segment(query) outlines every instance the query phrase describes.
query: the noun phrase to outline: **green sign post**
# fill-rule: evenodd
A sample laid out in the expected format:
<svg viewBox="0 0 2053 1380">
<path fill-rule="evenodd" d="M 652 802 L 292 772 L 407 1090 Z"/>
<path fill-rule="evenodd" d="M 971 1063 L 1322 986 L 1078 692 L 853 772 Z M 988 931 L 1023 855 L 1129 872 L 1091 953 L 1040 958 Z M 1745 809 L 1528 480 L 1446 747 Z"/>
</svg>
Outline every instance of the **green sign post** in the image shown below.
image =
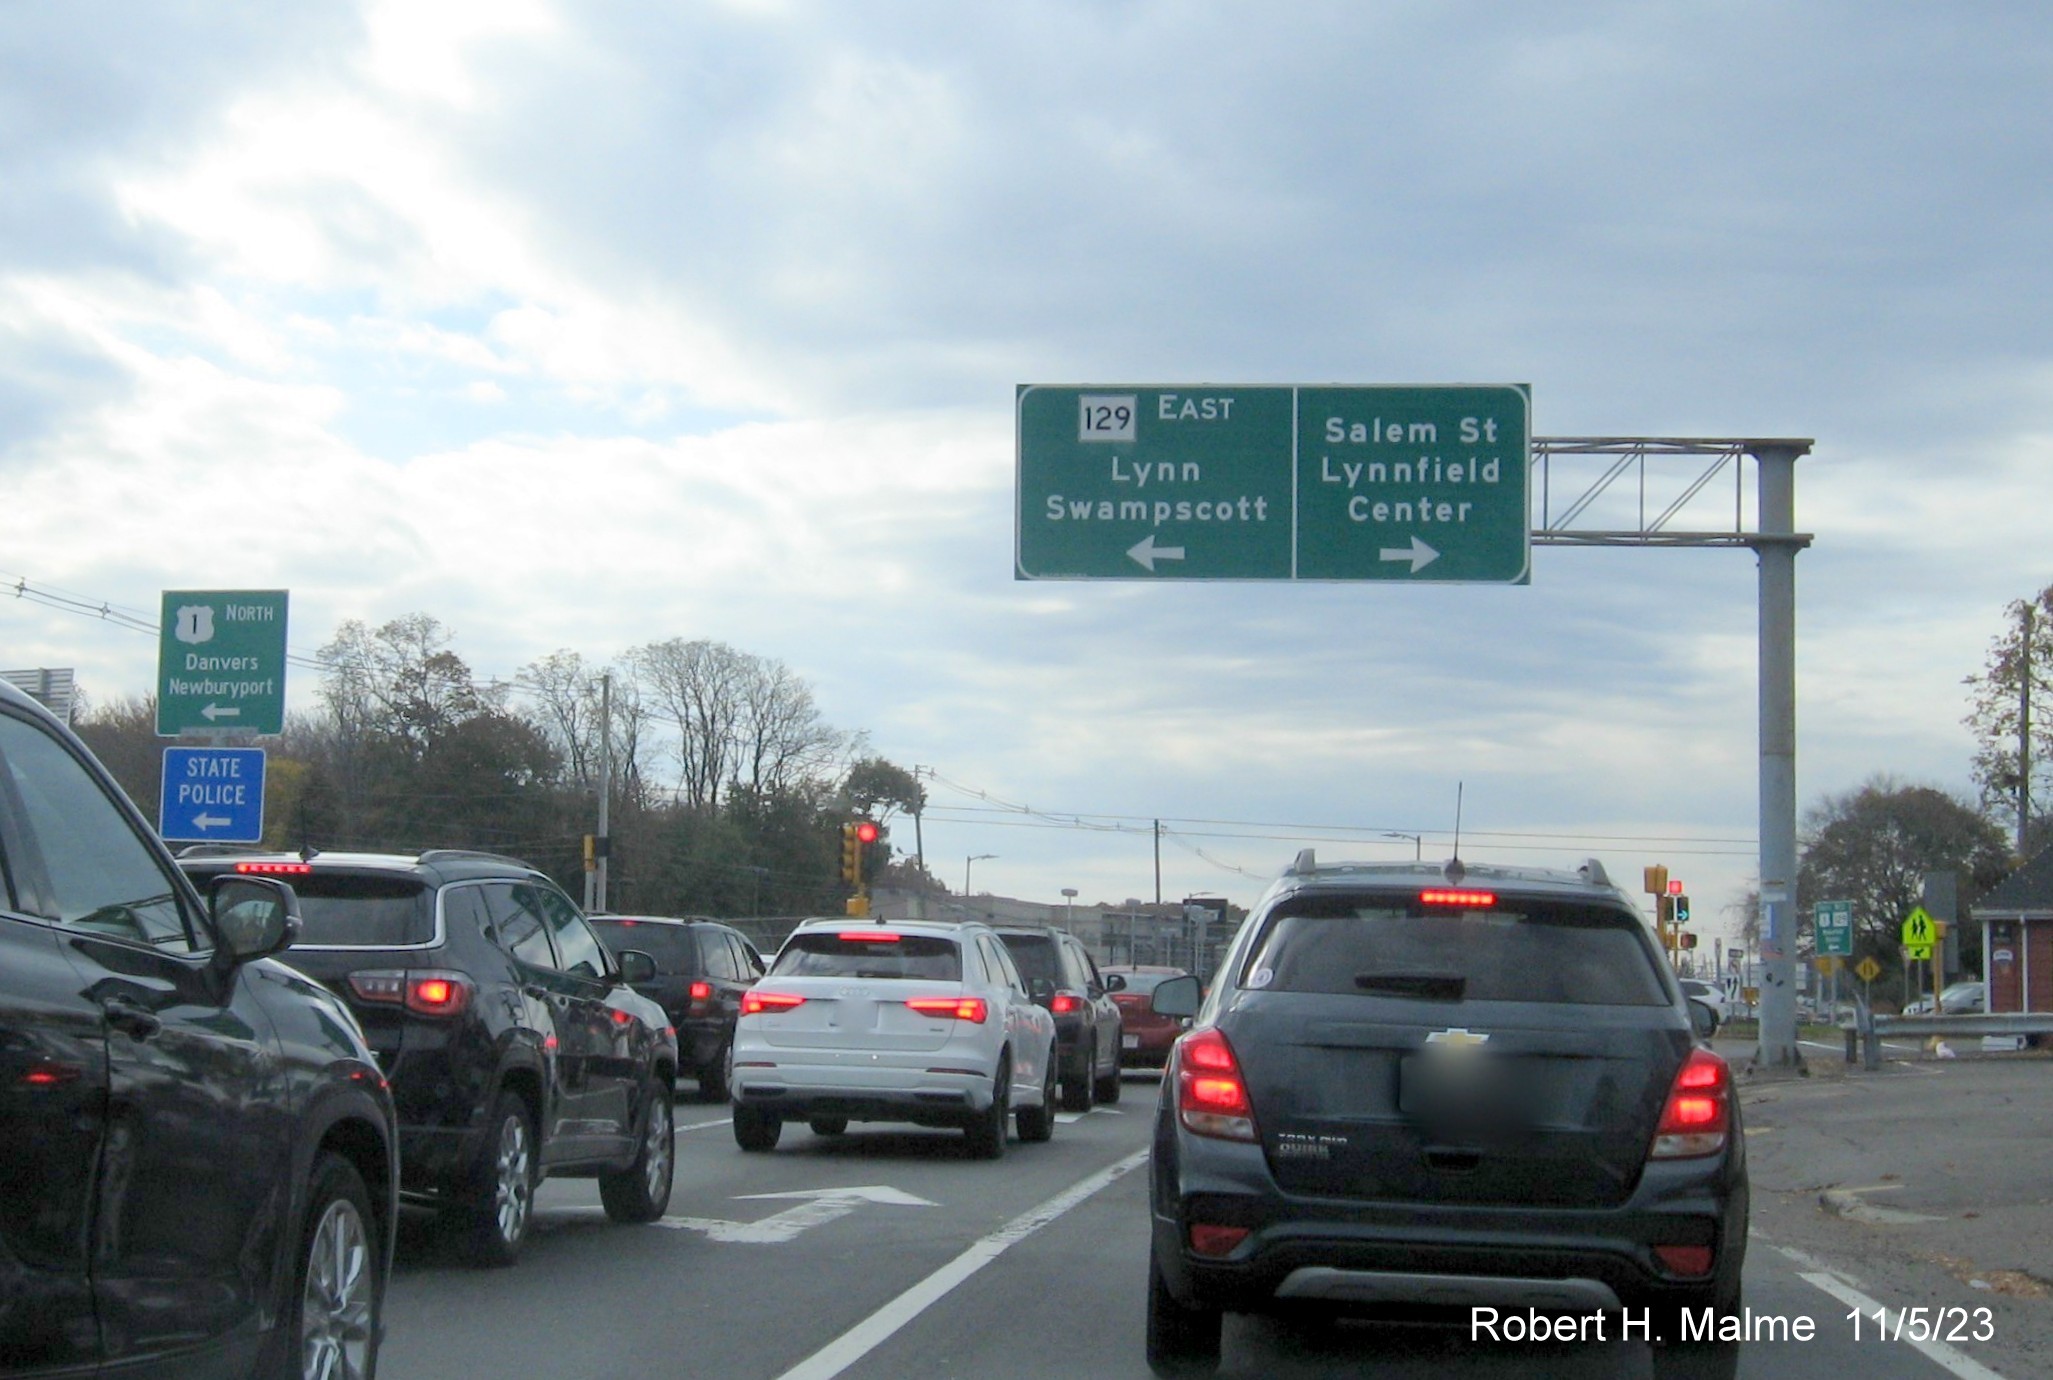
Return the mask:
<svg viewBox="0 0 2053 1380">
<path fill-rule="evenodd" d="M 1815 952 L 1821 956 L 1852 956 L 1852 902 L 1843 900 L 1818 902 L 1814 904 L 1814 930 L 1816 943 Z"/>
<path fill-rule="evenodd" d="M 167 591 L 163 593 L 158 686 L 158 735 L 174 737 L 187 732 L 280 734 L 283 725 L 288 591 L 263 591 Z"/>
<path fill-rule="evenodd" d="M 1314 386 L 1022 386 L 1016 396 L 1017 489 L 1016 579 L 1201 579 L 1528 583 L 1530 568 L 1530 390 L 1526 385 Z"/>
</svg>

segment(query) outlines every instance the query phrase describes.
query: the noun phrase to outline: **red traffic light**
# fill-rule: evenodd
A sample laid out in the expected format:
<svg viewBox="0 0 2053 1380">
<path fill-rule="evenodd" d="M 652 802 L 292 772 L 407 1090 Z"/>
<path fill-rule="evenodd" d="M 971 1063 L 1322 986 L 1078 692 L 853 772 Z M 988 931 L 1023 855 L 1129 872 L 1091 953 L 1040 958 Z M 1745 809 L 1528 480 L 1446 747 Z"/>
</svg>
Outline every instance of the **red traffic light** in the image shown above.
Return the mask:
<svg viewBox="0 0 2053 1380">
<path fill-rule="evenodd" d="M 858 821 L 854 827 L 855 837 L 862 844 L 874 843 L 880 835 L 880 828 L 876 822 L 868 820 Z"/>
</svg>

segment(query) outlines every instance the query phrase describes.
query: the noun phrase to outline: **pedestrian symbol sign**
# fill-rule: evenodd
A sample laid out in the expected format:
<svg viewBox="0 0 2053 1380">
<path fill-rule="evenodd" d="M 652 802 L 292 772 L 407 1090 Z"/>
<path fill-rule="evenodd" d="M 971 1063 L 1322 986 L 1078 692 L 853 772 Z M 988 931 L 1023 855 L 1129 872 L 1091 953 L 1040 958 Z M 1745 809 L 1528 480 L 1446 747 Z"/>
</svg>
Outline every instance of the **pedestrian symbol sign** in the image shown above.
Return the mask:
<svg viewBox="0 0 2053 1380">
<path fill-rule="evenodd" d="M 1916 906 L 1902 924 L 1901 938 L 1906 957 L 1915 960 L 1924 960 L 1931 958 L 1932 948 L 1938 937 L 1939 925 L 1922 906 Z"/>
</svg>

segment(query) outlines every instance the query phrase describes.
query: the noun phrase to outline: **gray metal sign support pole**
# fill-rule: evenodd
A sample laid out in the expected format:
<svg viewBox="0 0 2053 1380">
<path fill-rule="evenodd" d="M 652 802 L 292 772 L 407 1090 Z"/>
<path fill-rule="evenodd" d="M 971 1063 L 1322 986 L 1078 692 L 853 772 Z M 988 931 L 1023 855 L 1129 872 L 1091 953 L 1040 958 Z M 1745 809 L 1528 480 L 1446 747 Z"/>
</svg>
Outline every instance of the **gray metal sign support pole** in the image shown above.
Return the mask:
<svg viewBox="0 0 2053 1380">
<path fill-rule="evenodd" d="M 1748 445 L 1758 464 L 1758 535 L 1753 543 L 1758 559 L 1759 825 L 1762 983 L 1757 1062 L 1762 1067 L 1789 1067 L 1797 1064 L 1795 1004 L 1797 867 L 1795 761 L 1795 558 L 1805 541 L 1796 534 L 1794 523 L 1794 465 L 1808 446 L 1761 442 Z"/>
</svg>

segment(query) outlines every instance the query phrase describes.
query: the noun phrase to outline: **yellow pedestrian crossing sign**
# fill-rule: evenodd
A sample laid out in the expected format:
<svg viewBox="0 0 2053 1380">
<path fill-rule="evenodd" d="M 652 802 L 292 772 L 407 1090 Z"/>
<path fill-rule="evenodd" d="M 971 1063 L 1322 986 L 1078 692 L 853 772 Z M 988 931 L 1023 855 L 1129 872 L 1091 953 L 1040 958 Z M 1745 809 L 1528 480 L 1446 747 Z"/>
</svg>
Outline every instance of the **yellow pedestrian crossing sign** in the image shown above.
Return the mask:
<svg viewBox="0 0 2053 1380">
<path fill-rule="evenodd" d="M 1939 933 L 1939 923 L 1921 906 L 1916 906 L 1909 914 L 1902 925 L 1901 940 L 1907 958 L 1915 960 L 1929 959 Z"/>
</svg>

